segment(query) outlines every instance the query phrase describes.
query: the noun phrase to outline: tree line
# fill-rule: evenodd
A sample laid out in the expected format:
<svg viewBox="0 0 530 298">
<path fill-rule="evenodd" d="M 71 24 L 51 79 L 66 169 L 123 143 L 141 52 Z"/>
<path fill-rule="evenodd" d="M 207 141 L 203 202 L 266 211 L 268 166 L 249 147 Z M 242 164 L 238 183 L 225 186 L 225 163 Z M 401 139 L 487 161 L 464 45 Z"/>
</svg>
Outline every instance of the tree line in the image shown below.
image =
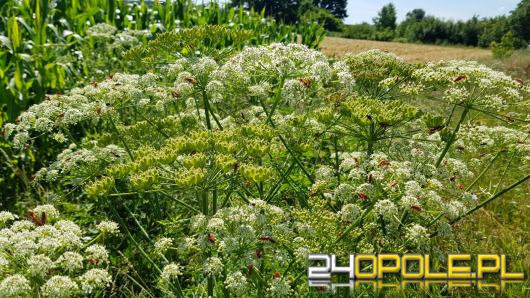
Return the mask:
<svg viewBox="0 0 530 298">
<path fill-rule="evenodd" d="M 437 44 L 450 44 L 508 49 L 518 48 L 527 46 L 530 40 L 530 0 L 522 0 L 509 15 L 486 18 L 475 16 L 468 20 L 446 20 L 429 14 L 421 8 L 415 9 L 407 13 L 405 20 L 398 23 L 395 4 L 391 3 L 384 6 L 373 20 L 373 23 L 365 23 L 350 25 L 344 25 L 343 21 L 347 16 L 347 0 L 232 0 L 231 5 L 260 10 L 265 10 L 267 15 L 285 23 L 295 23 L 311 21 L 317 21 L 324 24 L 327 30 L 338 32 L 340 36 L 359 39 Z"/>
<path fill-rule="evenodd" d="M 462 21 L 445 20 L 432 15 L 428 15 L 425 10 L 418 8 L 407 13 L 404 21 L 397 23 L 396 9 L 393 3 L 386 4 L 374 19 L 372 24 L 366 22 L 359 24 L 345 26 L 341 36 L 350 38 L 386 41 L 394 41 L 439 44 L 452 44 L 485 47 L 506 47 L 517 48 L 526 46 L 530 40 L 530 0 L 522 0 L 515 9 L 509 15 L 486 18 L 475 16 L 468 20 Z"/>
<path fill-rule="evenodd" d="M 247 9 L 253 9 L 259 11 L 264 10 L 266 15 L 274 18 L 279 21 L 289 24 L 312 22 L 316 21 L 324 25 L 327 30 L 342 32 L 344 29 L 343 19 L 347 17 L 347 0 L 231 0 L 230 4 L 233 6 L 242 6 Z"/>
</svg>

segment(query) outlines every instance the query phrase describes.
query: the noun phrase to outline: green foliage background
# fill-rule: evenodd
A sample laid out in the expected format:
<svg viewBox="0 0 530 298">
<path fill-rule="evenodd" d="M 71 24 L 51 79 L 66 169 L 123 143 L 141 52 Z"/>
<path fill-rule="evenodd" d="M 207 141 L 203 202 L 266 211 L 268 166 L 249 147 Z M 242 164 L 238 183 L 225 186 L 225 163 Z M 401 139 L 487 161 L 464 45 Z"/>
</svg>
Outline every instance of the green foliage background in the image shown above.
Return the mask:
<svg viewBox="0 0 530 298">
<path fill-rule="evenodd" d="M 340 28 L 341 9 L 330 12 L 314 7 L 296 23 L 287 25 L 266 17 L 267 12 L 183 1 L 128 4 L 122 1 L 29 1 L 8 1 L 2 8 L 1 37 L 2 136 L 0 143 L 1 208 L 21 215 L 38 204 L 54 204 L 63 214 L 88 230 L 87 244 L 107 240 L 110 256 L 106 269 L 114 276 L 110 287 L 93 295 L 134 297 L 237 296 L 243 297 L 344 296 L 350 293 L 320 292 L 307 288 L 305 255 L 310 251 L 337 253 L 342 259 L 350 253 L 417 252 L 431 254 L 443 271 L 446 252 L 505 253 L 514 259 L 511 269 L 529 274 L 526 206 L 518 200 L 528 196 L 528 98 L 530 89 L 527 83 L 474 62 L 457 61 L 411 64 L 390 53 L 374 50 L 333 60 L 316 51 L 326 32 L 318 20 Z M 438 20 L 416 10 L 408 15 L 407 24 L 396 25 L 389 6 L 378 18 L 379 30 L 364 24 L 361 31 L 387 41 L 406 26 L 403 34 L 416 39 L 424 25 L 443 29 Z M 452 290 L 442 285 L 429 294 L 414 290 L 405 292 L 361 289 L 356 296 L 496 296 L 497 291 Z M 106 240 L 96 236 L 96 222 L 109 219 L 119 223 L 120 236 Z M 481 22 L 475 19 L 465 24 L 454 24 L 462 34 L 459 38 L 480 42 L 476 34 Z M 505 294 L 512 297 L 528 296 L 527 281 L 520 287 L 510 287 Z M 517 40 L 503 33 L 498 52 L 509 51 Z M 48 220 L 44 211 L 28 218 L 39 225 Z M 40 296 L 43 280 L 31 279 L 37 288 L 27 296 Z M 0 274 L 25 273 L 24 266 Z M 438 37 L 426 35 L 420 38 L 436 42 Z M 504 200 L 513 200 L 511 208 L 503 208 Z M 488 229 L 500 220 L 496 233 Z M 513 231 L 518 239 L 510 239 L 506 231 Z M 5 249 L 2 254 L 10 257 L 15 252 Z"/>
</svg>

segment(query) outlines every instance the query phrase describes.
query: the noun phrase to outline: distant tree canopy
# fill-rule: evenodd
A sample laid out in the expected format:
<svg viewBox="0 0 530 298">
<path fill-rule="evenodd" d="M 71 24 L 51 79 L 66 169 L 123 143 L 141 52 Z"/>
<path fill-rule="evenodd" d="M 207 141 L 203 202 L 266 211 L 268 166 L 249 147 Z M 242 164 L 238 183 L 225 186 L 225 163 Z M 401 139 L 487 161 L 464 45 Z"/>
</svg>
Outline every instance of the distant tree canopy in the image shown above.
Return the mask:
<svg viewBox="0 0 530 298">
<path fill-rule="evenodd" d="M 254 9 L 258 11 L 265 9 L 266 15 L 286 23 L 298 23 L 303 24 L 316 21 L 324 25 L 327 30 L 341 32 L 343 36 L 351 38 L 379 40 L 443 44 L 458 44 L 470 46 L 490 47 L 494 41 L 498 49 L 503 37 L 506 44 L 522 47 L 527 45 L 530 41 L 530 0 L 522 0 L 514 11 L 508 16 L 501 16 L 490 18 L 481 18 L 475 16 L 466 21 L 445 20 L 426 13 L 424 9 L 419 8 L 409 11 L 403 21 L 398 24 L 395 4 L 390 3 L 382 7 L 375 18 L 373 18 L 373 24 L 365 23 L 353 25 L 343 25 L 343 19 L 347 17 L 347 0 L 231 0 L 231 5 Z"/>
<path fill-rule="evenodd" d="M 423 9 L 414 9 L 406 14 L 406 20 L 421 21 L 425 17 L 426 13 Z"/>
<path fill-rule="evenodd" d="M 336 17 L 340 19 L 343 19 L 347 17 L 347 0 L 313 0 L 313 4 L 317 7 L 325 9 L 329 11 Z"/>
<path fill-rule="evenodd" d="M 299 19 L 300 13 L 299 9 L 301 4 L 301 0 L 232 0 L 231 2 L 232 6 L 242 6 L 246 8 L 253 8 L 258 11 L 265 9 L 266 15 L 273 17 L 277 20 L 283 21 L 287 23 L 296 23 Z"/>
<path fill-rule="evenodd" d="M 300 22 L 303 23 L 311 22 L 315 21 L 319 23 L 324 25 L 325 29 L 332 31 L 339 32 L 343 31 L 344 27 L 343 21 L 339 18 L 332 14 L 329 10 L 315 6 L 310 0 L 308 0 L 301 4 L 300 10 L 301 14 L 300 18 Z"/>
<path fill-rule="evenodd" d="M 381 30 L 388 29 L 394 30 L 396 27 L 396 22 L 397 18 L 396 11 L 395 7 L 393 3 L 389 3 L 389 4 L 384 6 L 379 13 L 377 17 L 373 19 L 375 25 L 377 29 Z"/>
<path fill-rule="evenodd" d="M 522 0 L 518 5 L 516 9 L 512 13 L 510 20 L 510 25 L 512 29 L 517 37 L 522 39 L 527 42 L 530 41 L 530 0 Z"/>
<path fill-rule="evenodd" d="M 279 21 L 287 23 L 308 22 L 315 21 L 324 24 L 325 28 L 332 31 L 342 31 L 343 27 L 343 18 L 347 17 L 346 8 L 347 4 L 347 0 L 231 0 L 231 6 L 242 6 L 248 9 L 253 8 L 258 11 L 265 9 L 266 15 L 274 18 Z"/>
<path fill-rule="evenodd" d="M 396 8 L 392 3 L 385 5 L 373 20 L 373 24 L 365 23 L 345 26 L 343 36 L 351 38 L 381 40 L 393 40 L 397 41 L 442 44 L 458 44 L 470 46 L 490 47 L 494 43 L 501 52 L 512 46 L 516 47 L 525 47 L 530 41 L 530 0 L 522 0 L 514 11 L 508 16 L 501 16 L 490 18 L 479 18 L 477 15 L 466 21 L 445 20 L 428 14 L 424 10 L 419 8 L 409 11 L 403 21 L 397 24 L 396 19 Z"/>
</svg>

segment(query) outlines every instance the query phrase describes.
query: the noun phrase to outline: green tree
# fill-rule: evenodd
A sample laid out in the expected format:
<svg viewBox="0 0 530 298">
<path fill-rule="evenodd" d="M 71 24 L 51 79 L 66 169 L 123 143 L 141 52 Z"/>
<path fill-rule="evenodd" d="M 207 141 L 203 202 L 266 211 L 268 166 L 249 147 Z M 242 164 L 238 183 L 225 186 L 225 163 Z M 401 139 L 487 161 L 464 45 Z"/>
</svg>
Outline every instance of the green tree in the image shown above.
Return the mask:
<svg viewBox="0 0 530 298">
<path fill-rule="evenodd" d="M 522 0 L 518 5 L 516 9 L 512 13 L 510 19 L 511 28 L 517 36 L 522 39 L 526 42 L 530 42 L 530 0 Z"/>
<path fill-rule="evenodd" d="M 421 21 L 425 17 L 426 13 L 423 9 L 414 9 L 406 14 L 406 18 L 405 22 L 409 20 L 412 21 Z"/>
<path fill-rule="evenodd" d="M 299 20 L 303 23 L 307 23 L 316 22 L 323 25 L 326 30 L 337 32 L 342 32 L 344 29 L 344 25 L 342 20 L 336 17 L 329 11 L 325 9 L 312 6 L 311 8 L 306 10 L 302 9 L 299 11 L 304 12 L 301 16 Z"/>
<path fill-rule="evenodd" d="M 395 7 L 393 3 L 389 3 L 382 8 L 377 17 L 373 19 L 375 25 L 378 30 L 382 30 L 387 29 L 394 30 L 396 27 L 396 19 L 397 21 L 396 11 Z"/>
<path fill-rule="evenodd" d="M 431 43 L 440 43 L 447 42 L 450 35 L 448 31 L 449 27 L 451 26 L 451 22 L 445 22 L 433 16 L 425 16 L 420 22 L 416 22 L 411 25 L 407 32 L 406 38 L 410 41 L 416 42 Z"/>
<path fill-rule="evenodd" d="M 413 32 L 418 22 L 420 22 L 425 18 L 426 12 L 422 9 L 414 9 L 406 14 L 406 19 L 397 26 L 396 35 L 398 37 L 406 39 L 408 41 L 415 41 Z"/>
<path fill-rule="evenodd" d="M 503 36 L 500 43 L 495 42 L 495 41 L 491 43 L 491 47 L 493 56 L 497 58 L 502 58 L 511 56 L 514 50 L 519 46 L 520 42 L 513 34 L 511 31 L 510 31 Z"/>
<path fill-rule="evenodd" d="M 466 21 L 463 25 L 460 32 L 461 40 L 457 43 L 459 43 L 470 46 L 477 46 L 479 42 L 479 39 L 481 31 L 480 22 L 477 16 L 473 16 L 470 20 Z"/>
<path fill-rule="evenodd" d="M 242 6 L 248 9 L 253 8 L 258 11 L 265 9 L 266 15 L 287 23 L 295 23 L 299 21 L 300 15 L 300 6 L 302 1 L 298 0 L 232 0 L 231 3 L 232 6 Z"/>
<path fill-rule="evenodd" d="M 318 7 L 321 8 L 325 9 L 329 11 L 336 17 L 340 19 L 343 19 L 347 17 L 347 9 L 346 11 L 347 4 L 347 0 L 313 0 L 313 4 Z"/>
<path fill-rule="evenodd" d="M 367 22 L 360 23 L 362 24 L 345 25 L 344 33 L 344 37 L 348 38 L 357 39 L 362 39 L 369 40 L 374 38 L 375 31 L 375 27 Z"/>
<path fill-rule="evenodd" d="M 508 17 L 504 16 L 493 17 L 495 18 L 483 19 L 481 22 L 481 33 L 479 39 L 479 47 L 489 47 L 493 41 L 500 42 L 502 37 L 510 30 L 510 26 Z"/>
</svg>

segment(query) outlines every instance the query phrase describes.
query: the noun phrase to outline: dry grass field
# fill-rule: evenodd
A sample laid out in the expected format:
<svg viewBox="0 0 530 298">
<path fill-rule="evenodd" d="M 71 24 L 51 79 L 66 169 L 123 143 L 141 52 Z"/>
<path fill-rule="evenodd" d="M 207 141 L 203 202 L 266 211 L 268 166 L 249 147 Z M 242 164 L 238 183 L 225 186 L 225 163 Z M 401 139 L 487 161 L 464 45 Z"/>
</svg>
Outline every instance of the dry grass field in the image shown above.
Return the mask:
<svg viewBox="0 0 530 298">
<path fill-rule="evenodd" d="M 372 49 L 379 49 L 392 52 L 402 57 L 409 62 L 425 62 L 430 61 L 455 59 L 474 60 L 489 60 L 492 56 L 490 51 L 486 49 L 474 48 L 443 46 L 429 45 L 411 44 L 392 42 L 386 42 L 350 39 L 335 37 L 327 37 L 323 42 L 321 46 L 322 51 L 327 55 L 340 57 L 348 53 L 356 53 Z"/>
</svg>

